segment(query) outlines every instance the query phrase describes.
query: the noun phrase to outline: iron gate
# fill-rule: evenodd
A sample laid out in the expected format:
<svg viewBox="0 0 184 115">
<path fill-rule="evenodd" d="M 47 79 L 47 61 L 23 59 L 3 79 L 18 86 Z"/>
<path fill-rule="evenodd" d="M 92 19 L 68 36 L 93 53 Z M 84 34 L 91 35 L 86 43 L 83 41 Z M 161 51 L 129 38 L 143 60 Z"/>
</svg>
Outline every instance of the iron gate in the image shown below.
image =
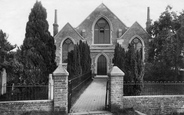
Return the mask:
<svg viewBox="0 0 184 115">
<path fill-rule="evenodd" d="M 71 108 L 73 103 L 75 102 L 72 102 L 77 100 L 72 100 L 72 97 L 76 95 L 81 89 L 83 87 L 89 82 L 92 80 L 92 75 L 91 71 L 90 71 L 86 73 L 82 75 L 81 75 L 74 77 L 76 76 L 71 77 L 73 76 L 68 77 L 71 79 L 68 79 L 68 112 L 69 112 Z"/>
<path fill-rule="evenodd" d="M 109 99 L 110 93 L 109 95 L 110 91 L 109 88 L 110 90 L 110 83 L 109 85 L 110 82 L 109 75 L 107 81 L 106 86 L 106 91 L 105 104 L 105 110 L 109 110 L 110 106 L 109 103 Z"/>
</svg>

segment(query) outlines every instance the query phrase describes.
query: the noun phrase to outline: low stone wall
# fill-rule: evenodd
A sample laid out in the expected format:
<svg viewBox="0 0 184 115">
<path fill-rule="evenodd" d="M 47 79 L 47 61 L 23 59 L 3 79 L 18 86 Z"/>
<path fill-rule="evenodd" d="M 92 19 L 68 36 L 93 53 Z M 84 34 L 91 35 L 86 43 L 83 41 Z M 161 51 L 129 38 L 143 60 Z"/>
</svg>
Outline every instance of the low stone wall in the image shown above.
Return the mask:
<svg viewBox="0 0 184 115">
<path fill-rule="evenodd" d="M 158 95 L 156 96 L 124 96 L 123 99 L 123 108 L 134 108 L 134 109 L 146 114 L 150 115 L 155 114 L 167 114 L 184 112 L 184 96 L 182 95 Z"/>
<path fill-rule="evenodd" d="M 32 100 L 28 101 L 6 101 L 0 102 L 0 112 L 4 115 L 8 115 L 10 113 L 16 115 L 20 115 L 27 112 L 34 111 L 44 111 L 49 112 L 53 111 L 53 101 L 51 100 Z"/>
</svg>

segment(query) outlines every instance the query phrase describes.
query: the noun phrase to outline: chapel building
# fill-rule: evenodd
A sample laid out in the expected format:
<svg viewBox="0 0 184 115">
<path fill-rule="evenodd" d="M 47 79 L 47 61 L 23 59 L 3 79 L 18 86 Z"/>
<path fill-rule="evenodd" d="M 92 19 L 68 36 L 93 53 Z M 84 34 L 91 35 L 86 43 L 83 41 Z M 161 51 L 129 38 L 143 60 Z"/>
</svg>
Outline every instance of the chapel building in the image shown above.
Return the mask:
<svg viewBox="0 0 184 115">
<path fill-rule="evenodd" d="M 148 44 L 150 37 L 146 30 L 137 22 L 134 23 L 131 27 L 127 27 L 121 20 L 102 3 L 102 4 L 97 7 L 79 26 L 75 28 L 73 27 L 68 23 L 58 32 L 57 16 L 57 11 L 55 11 L 55 21 L 53 25 L 54 36 L 56 48 L 56 61 L 58 65 L 61 64 L 66 67 L 67 65 L 67 56 L 68 52 L 72 50 L 74 48 L 74 44 L 78 43 L 81 39 L 83 41 L 87 41 L 87 42 L 90 47 L 92 63 L 91 68 L 93 74 L 100 75 L 107 75 L 108 71 L 112 68 L 113 64 L 112 61 L 114 54 L 115 45 L 118 43 L 121 44 L 122 47 L 126 49 L 130 43 L 134 44 L 134 46 L 138 51 L 141 47 L 142 49 L 142 56 L 144 61 L 147 57 L 148 49 Z M 149 15 L 149 7 L 147 10 L 147 17 L 146 28 L 148 28 L 151 24 L 150 16 Z"/>
</svg>

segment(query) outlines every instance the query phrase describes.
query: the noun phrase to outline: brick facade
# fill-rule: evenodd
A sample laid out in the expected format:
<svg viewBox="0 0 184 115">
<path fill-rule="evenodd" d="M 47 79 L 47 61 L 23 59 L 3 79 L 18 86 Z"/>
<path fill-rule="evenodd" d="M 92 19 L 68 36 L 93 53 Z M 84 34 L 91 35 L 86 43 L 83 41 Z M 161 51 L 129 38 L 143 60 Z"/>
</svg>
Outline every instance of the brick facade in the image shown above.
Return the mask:
<svg viewBox="0 0 184 115">
<path fill-rule="evenodd" d="M 110 104 L 110 111 L 113 112 L 117 111 L 117 109 L 119 109 L 123 108 L 122 104 L 123 100 L 123 79 L 124 73 L 116 66 L 114 66 L 111 70 L 109 74 L 110 76 L 110 93 L 109 98 L 110 96 L 109 100 Z"/>
<path fill-rule="evenodd" d="M 113 64 L 112 61 L 114 54 L 115 45 L 118 43 L 120 44 L 126 49 L 132 38 L 134 38 L 138 36 L 141 40 L 142 44 L 144 44 L 143 53 L 143 57 L 147 58 L 148 40 L 150 37 L 146 31 L 142 28 L 138 22 L 135 22 L 131 27 L 127 27 L 121 20 L 102 3 L 102 4 L 97 7 L 88 17 L 75 28 L 73 27 L 68 23 L 54 36 L 56 47 L 56 61 L 58 65 L 61 64 L 66 66 L 67 64 L 66 63 L 62 63 L 62 51 L 63 41 L 67 38 L 71 39 L 75 45 L 76 44 L 77 44 L 79 40 L 86 41 L 90 47 L 91 56 L 92 62 L 91 69 L 93 72 L 93 74 L 100 74 L 97 72 L 98 68 L 98 64 L 97 62 L 99 55 L 105 56 L 107 64 L 103 64 L 108 66 L 104 67 L 107 68 L 107 72 L 111 69 Z M 106 43 L 97 44 L 99 43 L 94 43 L 95 33 L 95 26 L 99 20 L 99 19 L 103 19 L 102 18 L 108 23 L 109 27 L 110 35 L 107 37 L 110 37 L 110 43 L 104 44 Z"/>
<path fill-rule="evenodd" d="M 113 112 L 117 111 L 119 109 L 129 108 L 133 108 L 135 110 L 139 111 L 148 115 L 153 115 L 157 114 L 166 115 L 174 113 L 184 113 L 184 96 L 182 95 L 163 95 L 145 96 L 123 96 L 123 78 L 124 74 L 118 67 L 114 66 L 110 72 L 109 74 L 110 82 L 110 92 L 109 97 L 110 111 Z"/>
<path fill-rule="evenodd" d="M 133 108 L 133 109 L 149 115 L 159 114 L 166 115 L 178 112 L 184 112 L 184 96 L 182 95 L 169 95 L 151 96 L 123 96 L 123 78 L 124 74 L 118 67 L 114 66 L 110 71 L 109 75 L 110 81 L 110 87 L 109 100 L 110 110 L 111 112 L 115 112 L 119 109 L 129 108 Z"/>
<path fill-rule="evenodd" d="M 182 95 L 161 95 L 159 96 L 125 96 L 123 97 L 123 101 L 122 103 L 124 108 L 134 108 L 134 109 L 139 111 L 148 115 L 153 115 L 157 114 L 166 115 L 174 113 L 180 113 L 180 112 L 184 113 L 184 96 Z"/>
<path fill-rule="evenodd" d="M 61 66 L 63 65 L 59 65 L 57 69 L 55 70 L 53 74 L 54 86 L 54 111 L 63 111 L 68 112 L 68 77 L 69 73 L 65 70 L 66 69 Z"/>
<path fill-rule="evenodd" d="M 49 100 L 33 100 L 29 101 L 8 101 L 0 102 L 0 110 L 1 114 L 6 115 L 20 115 L 27 112 L 32 111 L 42 111 L 49 112 L 53 111 L 53 101 Z"/>
</svg>

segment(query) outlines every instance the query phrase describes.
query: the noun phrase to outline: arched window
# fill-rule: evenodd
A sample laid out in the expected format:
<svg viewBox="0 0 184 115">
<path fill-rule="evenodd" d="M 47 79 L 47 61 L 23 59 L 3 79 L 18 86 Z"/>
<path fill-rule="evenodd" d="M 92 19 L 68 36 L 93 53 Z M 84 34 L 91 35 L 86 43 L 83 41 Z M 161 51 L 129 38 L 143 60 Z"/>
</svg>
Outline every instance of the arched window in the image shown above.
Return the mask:
<svg viewBox="0 0 184 115">
<path fill-rule="evenodd" d="M 131 44 L 135 47 L 133 48 L 137 51 L 140 51 L 143 47 L 142 43 L 140 39 L 136 37 L 137 38 L 134 38 L 131 42 Z"/>
<path fill-rule="evenodd" d="M 108 23 L 104 18 L 100 18 L 95 25 L 94 30 L 94 44 L 110 44 L 110 27 Z"/>
<path fill-rule="evenodd" d="M 71 39 L 67 38 L 63 43 L 62 48 L 62 61 L 63 63 L 67 63 L 67 59 L 68 53 L 69 52 L 74 49 L 74 44 Z"/>
</svg>

